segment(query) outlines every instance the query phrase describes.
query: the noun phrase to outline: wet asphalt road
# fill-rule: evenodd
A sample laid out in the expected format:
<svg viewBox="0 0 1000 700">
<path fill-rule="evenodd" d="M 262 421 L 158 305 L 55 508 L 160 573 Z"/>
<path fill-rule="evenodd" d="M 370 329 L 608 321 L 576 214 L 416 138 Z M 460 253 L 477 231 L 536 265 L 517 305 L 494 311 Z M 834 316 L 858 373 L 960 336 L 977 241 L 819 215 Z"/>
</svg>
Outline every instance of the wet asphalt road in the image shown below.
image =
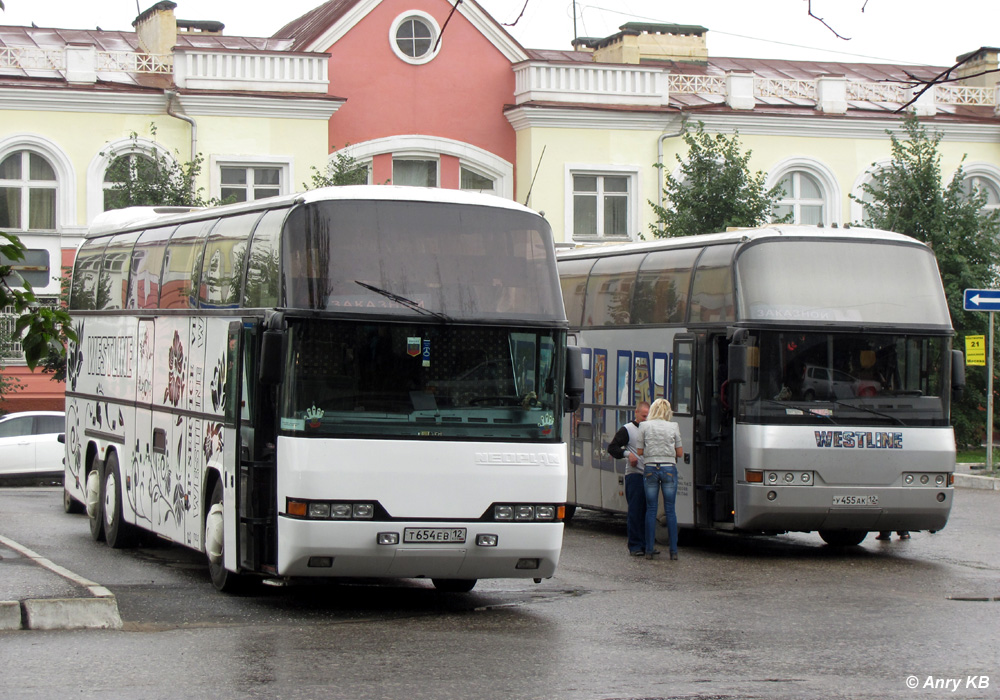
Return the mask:
<svg viewBox="0 0 1000 700">
<path fill-rule="evenodd" d="M 114 592 L 125 627 L 120 631 L 0 632 L 0 658 L 4 659 L 1 697 L 22 698 L 554 698 L 999 698 L 1000 690 L 1000 493 L 959 489 L 949 527 L 936 534 L 916 533 L 910 541 L 877 542 L 871 537 L 859 547 L 836 551 L 811 534 L 758 539 L 708 534 L 682 542 L 681 561 L 634 559 L 625 554 L 623 519 L 582 510 L 568 529 L 558 575 L 537 585 L 529 581 L 482 581 L 470 595 L 441 594 L 426 581 L 354 582 L 264 588 L 247 597 L 224 596 L 213 591 L 200 555 L 166 544 L 119 552 L 91 541 L 85 518 L 63 514 L 59 489 L 0 489 L 0 533 Z"/>
</svg>

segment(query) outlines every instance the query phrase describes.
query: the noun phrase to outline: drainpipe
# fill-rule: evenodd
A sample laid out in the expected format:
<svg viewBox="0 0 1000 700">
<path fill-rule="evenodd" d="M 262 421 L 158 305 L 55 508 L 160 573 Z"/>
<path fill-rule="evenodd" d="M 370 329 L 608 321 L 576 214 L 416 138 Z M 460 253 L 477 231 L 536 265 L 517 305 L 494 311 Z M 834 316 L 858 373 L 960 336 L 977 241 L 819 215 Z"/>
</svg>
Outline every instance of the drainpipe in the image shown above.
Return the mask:
<svg viewBox="0 0 1000 700">
<path fill-rule="evenodd" d="M 657 146 L 657 164 L 662 167 L 657 169 L 662 173 L 663 165 L 664 142 L 668 139 L 675 138 L 681 136 L 685 133 L 688 114 L 681 113 L 680 123 L 679 127 L 676 131 L 663 133 L 658 137 Z M 658 178 L 658 206 L 664 207 L 664 191 L 661 174 Z"/>
<path fill-rule="evenodd" d="M 195 120 L 189 116 L 176 111 L 174 107 L 174 101 L 177 96 L 176 90 L 165 90 L 164 93 L 167 100 L 167 105 L 166 112 L 168 115 L 186 122 L 191 125 L 191 148 L 190 163 L 194 163 L 197 155 L 197 124 Z M 192 202 L 194 201 L 196 189 L 193 177 L 190 185 Z"/>
</svg>

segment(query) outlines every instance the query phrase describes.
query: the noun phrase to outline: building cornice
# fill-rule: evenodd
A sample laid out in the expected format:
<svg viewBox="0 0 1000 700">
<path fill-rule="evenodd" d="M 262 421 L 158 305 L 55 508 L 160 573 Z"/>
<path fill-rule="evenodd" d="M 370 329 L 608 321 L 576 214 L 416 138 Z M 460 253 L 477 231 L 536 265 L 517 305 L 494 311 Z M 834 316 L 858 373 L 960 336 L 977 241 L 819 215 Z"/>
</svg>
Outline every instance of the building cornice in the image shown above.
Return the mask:
<svg viewBox="0 0 1000 700">
<path fill-rule="evenodd" d="M 344 104 L 345 100 L 337 100 L 310 98 L 267 97 L 242 95 L 183 94 L 179 100 L 186 115 L 193 116 L 217 116 L 327 120 Z"/>
<path fill-rule="evenodd" d="M 581 108 L 521 105 L 508 110 L 505 115 L 516 131 L 534 128 L 617 130 L 661 130 L 675 125 L 679 116 L 686 116 L 689 122 L 704 122 L 706 131 L 731 133 L 734 129 L 745 135 L 821 138 L 864 139 L 885 139 L 888 131 L 896 135 L 903 135 L 902 116 L 888 113 L 881 118 L 837 118 L 815 115 L 770 115 L 757 112 L 647 111 L 608 110 Z M 993 123 L 925 121 L 928 130 L 942 133 L 944 141 L 1000 143 L 1000 123 Z"/>
<path fill-rule="evenodd" d="M 116 92 L 100 92 L 62 89 L 0 88 L 0 110 L 90 113 L 140 114 L 144 115 L 166 113 L 168 100 L 162 92 L 139 94 Z M 188 116 L 219 116 L 327 120 L 344 104 L 344 100 L 332 100 L 328 98 L 251 95 L 221 95 L 217 93 L 180 95 L 180 103 Z"/>
</svg>

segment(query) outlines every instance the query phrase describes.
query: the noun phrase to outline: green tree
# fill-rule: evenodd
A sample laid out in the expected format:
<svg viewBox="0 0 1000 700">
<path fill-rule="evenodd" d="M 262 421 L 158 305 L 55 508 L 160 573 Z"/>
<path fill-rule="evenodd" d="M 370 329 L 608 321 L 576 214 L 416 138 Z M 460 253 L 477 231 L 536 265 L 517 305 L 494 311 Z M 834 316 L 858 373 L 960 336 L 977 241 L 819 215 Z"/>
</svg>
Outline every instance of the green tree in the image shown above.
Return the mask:
<svg viewBox="0 0 1000 700">
<path fill-rule="evenodd" d="M 862 186 L 862 196 L 853 198 L 862 204 L 865 216 L 864 225 L 908 235 L 929 245 L 936 255 L 956 337 L 955 347 L 963 348 L 965 335 L 983 335 L 987 334 L 988 316 L 983 313 L 963 311 L 964 288 L 993 288 L 999 281 L 997 264 L 1000 258 L 1000 212 L 985 210 L 986 194 L 979 191 L 968 192 L 963 186 L 965 174 L 961 166 L 947 185 L 943 184 L 938 146 L 942 136 L 940 132 L 929 133 L 914 115 L 903 120 L 904 139 L 890 133 L 892 158 L 887 166 L 874 169 L 871 181 Z M 985 373 L 969 372 L 964 398 L 952 406 L 952 421 L 959 445 L 979 445 L 985 424 L 986 386 Z"/>
<path fill-rule="evenodd" d="M 344 148 L 336 154 L 333 161 L 328 163 L 324 173 L 313 165 L 312 170 L 311 184 L 303 182 L 303 189 L 315 189 L 323 187 L 366 184 L 368 180 L 368 169 L 367 165 L 356 160 L 347 150 L 349 144 L 345 144 Z"/>
<path fill-rule="evenodd" d="M 116 209 L 133 206 L 212 206 L 220 203 L 218 199 L 206 199 L 203 195 L 204 188 L 198 187 L 194 184 L 201 173 L 204 157 L 200 152 L 194 159 L 183 164 L 160 151 L 140 146 L 137 132 L 130 132 L 132 146 L 128 153 L 113 156 L 106 172 L 106 180 L 114 184 L 107 191 L 107 209 Z M 155 124 L 150 124 L 149 131 L 155 141 L 157 131 Z"/>
<path fill-rule="evenodd" d="M 663 170 L 665 207 L 649 201 L 658 220 L 649 226 L 655 237 L 672 237 L 724 231 L 729 227 L 750 227 L 762 225 L 770 220 L 775 205 L 784 192 L 780 187 L 765 188 L 766 175 L 760 171 L 752 175 L 748 166 L 752 151 L 742 153 L 738 133 L 709 135 L 705 132 L 703 123 L 699 122 L 696 128 L 686 128 L 683 138 L 688 147 L 687 158 L 675 155 L 680 165 L 680 176 L 676 178 L 667 171 L 661 162 L 655 165 Z"/>
</svg>

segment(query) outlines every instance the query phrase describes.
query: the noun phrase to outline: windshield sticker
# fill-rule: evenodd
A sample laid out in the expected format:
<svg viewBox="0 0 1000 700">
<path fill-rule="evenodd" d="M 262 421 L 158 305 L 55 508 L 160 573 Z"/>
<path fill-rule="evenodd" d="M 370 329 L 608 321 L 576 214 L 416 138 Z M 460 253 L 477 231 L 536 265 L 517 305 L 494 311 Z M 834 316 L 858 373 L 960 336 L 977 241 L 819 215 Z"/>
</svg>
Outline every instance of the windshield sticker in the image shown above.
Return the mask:
<svg viewBox="0 0 1000 700">
<path fill-rule="evenodd" d="M 319 428 L 321 424 L 321 420 L 325 413 L 323 409 L 317 408 L 314 403 L 310 408 L 305 411 L 304 418 L 304 425 L 313 429 Z"/>
<path fill-rule="evenodd" d="M 422 367 L 430 367 L 430 339 L 423 339 L 422 362 Z"/>
<path fill-rule="evenodd" d="M 903 434 L 899 432 L 886 433 L 882 432 L 825 431 L 815 431 L 816 447 L 894 449 L 902 449 Z"/>
<path fill-rule="evenodd" d="M 554 423 L 554 416 L 552 412 L 544 412 L 539 416 L 538 425 L 541 435 L 546 436 L 550 435 L 553 429 Z"/>
<path fill-rule="evenodd" d="M 420 355 L 421 349 L 421 337 L 407 337 L 407 353 L 409 356 L 416 357 Z"/>
<path fill-rule="evenodd" d="M 305 419 L 299 419 L 286 417 L 282 417 L 280 423 L 281 430 L 296 431 L 303 431 L 305 428 Z"/>
</svg>

